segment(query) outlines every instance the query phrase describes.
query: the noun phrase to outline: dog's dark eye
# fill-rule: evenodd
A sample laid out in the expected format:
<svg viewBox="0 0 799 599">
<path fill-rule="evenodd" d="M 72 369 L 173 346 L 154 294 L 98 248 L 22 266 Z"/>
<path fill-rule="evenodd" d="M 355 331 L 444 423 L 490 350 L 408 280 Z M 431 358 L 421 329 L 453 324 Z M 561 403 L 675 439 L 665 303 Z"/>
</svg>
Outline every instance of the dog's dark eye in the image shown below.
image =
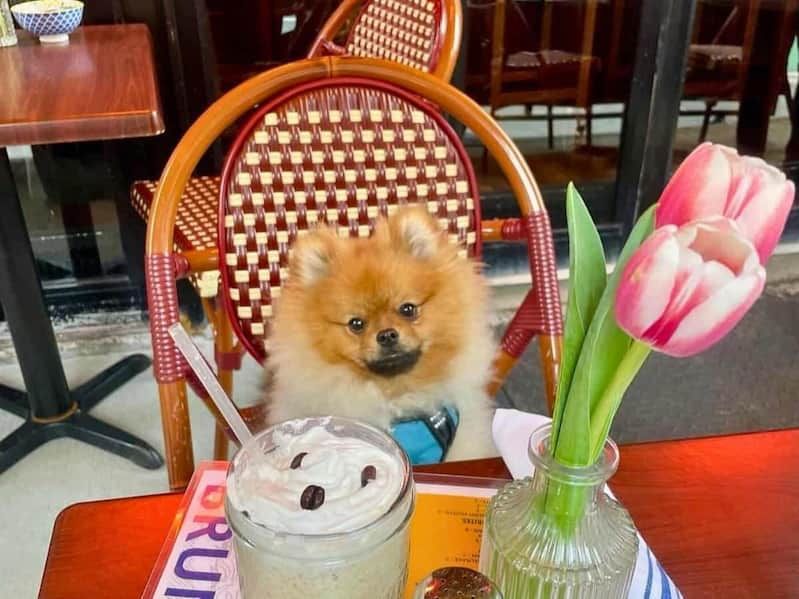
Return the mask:
<svg viewBox="0 0 799 599">
<path fill-rule="evenodd" d="M 358 317 L 354 317 L 349 320 L 347 325 L 350 330 L 355 333 L 361 333 L 365 328 L 366 324 L 364 320 Z"/>
<path fill-rule="evenodd" d="M 399 314 L 406 318 L 411 319 L 416 318 L 418 314 L 418 308 L 415 304 L 409 303 L 405 303 L 400 306 L 398 310 Z"/>
</svg>

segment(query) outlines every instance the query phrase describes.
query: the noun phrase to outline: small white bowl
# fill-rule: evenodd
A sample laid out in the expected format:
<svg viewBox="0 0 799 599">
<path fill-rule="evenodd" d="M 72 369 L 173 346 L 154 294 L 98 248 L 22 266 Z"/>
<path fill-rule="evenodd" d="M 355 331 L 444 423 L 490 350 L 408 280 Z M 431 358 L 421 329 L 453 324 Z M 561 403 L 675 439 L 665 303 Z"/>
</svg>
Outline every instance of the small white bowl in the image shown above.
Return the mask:
<svg viewBox="0 0 799 599">
<path fill-rule="evenodd" d="M 68 43 L 69 36 L 79 25 L 82 19 L 84 4 L 78 0 L 32 0 L 12 6 L 11 11 L 20 27 L 39 37 L 40 43 Z"/>
</svg>

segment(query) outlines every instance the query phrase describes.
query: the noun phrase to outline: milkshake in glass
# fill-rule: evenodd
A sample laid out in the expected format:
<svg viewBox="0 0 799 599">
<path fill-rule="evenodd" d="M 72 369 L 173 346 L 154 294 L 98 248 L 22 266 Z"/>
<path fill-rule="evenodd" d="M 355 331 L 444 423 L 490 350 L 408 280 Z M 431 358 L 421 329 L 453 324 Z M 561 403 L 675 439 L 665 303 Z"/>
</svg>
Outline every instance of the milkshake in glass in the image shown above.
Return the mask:
<svg viewBox="0 0 799 599">
<path fill-rule="evenodd" d="M 226 514 L 233 533 L 243 599 L 401 599 L 406 585 L 409 544 L 409 521 L 413 511 L 414 489 L 409 462 L 404 452 L 389 435 L 371 426 L 349 419 L 328 417 L 286 421 L 260 433 L 242 447 L 231 462 L 227 482 Z"/>
</svg>

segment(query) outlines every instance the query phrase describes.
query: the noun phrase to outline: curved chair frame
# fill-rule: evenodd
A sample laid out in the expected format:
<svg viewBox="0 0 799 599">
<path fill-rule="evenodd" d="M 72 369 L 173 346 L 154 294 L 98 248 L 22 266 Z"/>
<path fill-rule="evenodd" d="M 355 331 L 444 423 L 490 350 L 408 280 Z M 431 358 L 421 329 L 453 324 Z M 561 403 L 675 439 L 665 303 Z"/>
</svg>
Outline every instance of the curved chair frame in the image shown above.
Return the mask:
<svg viewBox="0 0 799 599">
<path fill-rule="evenodd" d="M 187 182 L 202 156 L 218 136 L 254 106 L 284 91 L 314 80 L 336 77 L 364 77 L 384 81 L 425 98 L 471 129 L 498 163 L 518 201 L 522 218 L 508 222 L 492 221 L 482 223 L 484 240 L 526 238 L 534 283 L 521 308 L 511 323 L 495 362 L 496 377 L 488 390 L 494 394 L 533 336 L 537 335 L 543 368 L 547 398 L 552 403 L 561 355 L 562 324 L 554 255 L 549 219 L 537 184 L 522 154 L 495 121 L 463 93 L 430 74 L 382 60 L 330 56 L 285 65 L 252 78 L 226 94 L 201 115 L 179 142 L 162 173 L 148 222 L 145 258 L 155 374 L 158 384 L 170 487 L 181 488 L 187 484 L 193 470 L 193 457 L 186 391 L 188 368 L 168 334 L 168 327 L 179 321 L 176 277 L 219 267 L 219 255 L 212 250 L 175 254 L 174 249 L 174 225 L 180 200 Z"/>
<path fill-rule="evenodd" d="M 453 74 L 460 51 L 463 31 L 463 23 L 462 6 L 460 0 L 439 0 L 441 12 L 439 26 L 439 45 L 428 72 L 445 81 L 449 82 Z M 331 46 L 334 39 L 338 36 L 354 13 L 359 10 L 363 12 L 370 0 L 344 0 L 327 20 L 309 51 L 308 58 L 314 58 L 337 53 Z"/>
<path fill-rule="evenodd" d="M 494 6 L 492 42 L 489 84 L 489 102 L 492 116 L 499 109 L 508 105 L 523 104 L 527 107 L 538 103 L 547 105 L 548 137 L 550 149 L 553 145 L 553 130 L 552 107 L 559 104 L 571 104 L 585 109 L 587 124 L 587 142 L 590 147 L 592 140 L 592 130 L 591 95 L 592 79 L 601 66 L 599 59 L 593 53 L 599 0 L 586 0 L 582 25 L 582 41 L 579 53 L 570 53 L 573 62 L 579 65 L 574 83 L 568 85 L 542 86 L 533 89 L 510 91 L 504 88 L 506 80 L 511 81 L 514 75 L 506 69 L 507 56 L 505 46 L 506 12 L 511 0 L 496 0 Z M 540 51 L 548 51 L 552 49 L 553 0 L 542 0 L 542 17 Z M 528 69 L 528 74 L 521 74 L 522 81 L 529 77 L 529 70 L 545 72 L 544 68 L 540 67 L 536 69 Z"/>
</svg>

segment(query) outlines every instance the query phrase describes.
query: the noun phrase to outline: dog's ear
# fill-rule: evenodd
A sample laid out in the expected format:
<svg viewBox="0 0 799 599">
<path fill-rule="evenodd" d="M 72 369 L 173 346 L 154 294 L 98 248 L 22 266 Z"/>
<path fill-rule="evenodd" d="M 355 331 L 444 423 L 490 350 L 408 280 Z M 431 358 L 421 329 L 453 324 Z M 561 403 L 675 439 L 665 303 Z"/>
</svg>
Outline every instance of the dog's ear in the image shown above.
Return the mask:
<svg viewBox="0 0 799 599">
<path fill-rule="evenodd" d="M 385 228 L 388 236 L 392 243 L 407 250 L 412 256 L 424 260 L 434 257 L 447 242 L 435 219 L 424 208 L 416 207 L 402 209 L 388 219 Z"/>
<path fill-rule="evenodd" d="M 334 231 L 326 227 L 320 227 L 297 239 L 293 245 L 290 266 L 291 277 L 307 287 L 314 284 L 329 274 L 332 261 L 337 254 L 338 240 Z"/>
</svg>

